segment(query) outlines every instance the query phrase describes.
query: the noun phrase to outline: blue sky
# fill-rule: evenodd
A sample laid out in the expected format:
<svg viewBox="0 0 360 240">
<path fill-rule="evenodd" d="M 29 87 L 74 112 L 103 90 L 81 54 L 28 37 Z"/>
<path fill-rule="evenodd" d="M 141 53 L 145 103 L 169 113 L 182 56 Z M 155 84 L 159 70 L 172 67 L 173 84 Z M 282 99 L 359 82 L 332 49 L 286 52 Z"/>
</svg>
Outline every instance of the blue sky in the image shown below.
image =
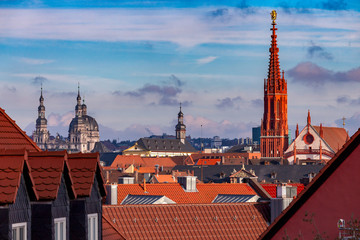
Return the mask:
<svg viewBox="0 0 360 240">
<path fill-rule="evenodd" d="M 96 118 L 100 126 L 101 139 L 135 139 L 151 134 L 174 133 L 179 103 L 183 103 L 187 133 L 194 137 L 200 137 L 200 126 L 203 125 L 203 137 L 217 136 L 230 138 L 251 136 L 251 127 L 259 126 L 263 111 L 263 82 L 267 75 L 269 52 L 271 19 L 269 14 L 272 9 L 277 9 L 278 44 L 280 51 L 280 65 L 288 82 L 288 114 L 290 130 L 293 134 L 296 123 L 302 126 L 306 123 L 307 109 L 311 111 L 313 124 L 322 123 L 326 126 L 342 126 L 342 117 L 346 116 L 346 127 L 351 135 L 360 126 L 360 62 L 360 3 L 355 1 L 171 1 L 0 1 L 0 96 L 1 106 L 30 134 L 34 129 L 41 83 L 43 83 L 47 119 L 51 134 L 60 133 L 67 136 L 68 125 L 74 115 L 78 81 L 90 115 Z"/>
</svg>

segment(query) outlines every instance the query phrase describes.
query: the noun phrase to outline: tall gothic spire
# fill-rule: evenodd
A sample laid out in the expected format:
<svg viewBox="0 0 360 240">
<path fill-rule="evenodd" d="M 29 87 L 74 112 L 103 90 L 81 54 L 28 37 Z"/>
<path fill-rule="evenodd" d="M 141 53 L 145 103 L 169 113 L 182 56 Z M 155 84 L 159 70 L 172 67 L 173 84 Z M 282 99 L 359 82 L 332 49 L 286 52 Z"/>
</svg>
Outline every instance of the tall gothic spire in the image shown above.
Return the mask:
<svg viewBox="0 0 360 240">
<path fill-rule="evenodd" d="M 279 61 L 279 49 L 277 45 L 276 24 L 275 19 L 276 21 L 277 14 L 275 10 L 270 13 L 272 21 L 271 36 L 271 44 L 269 50 L 270 53 L 267 78 L 264 81 L 264 113 L 261 125 L 261 141 L 260 139 L 261 154 L 262 158 L 269 158 L 273 159 L 275 158 L 279 159 L 283 157 L 283 152 L 287 149 L 288 143 L 288 132 L 287 109 L 287 84 L 284 76 L 284 72 L 281 73 Z"/>
</svg>

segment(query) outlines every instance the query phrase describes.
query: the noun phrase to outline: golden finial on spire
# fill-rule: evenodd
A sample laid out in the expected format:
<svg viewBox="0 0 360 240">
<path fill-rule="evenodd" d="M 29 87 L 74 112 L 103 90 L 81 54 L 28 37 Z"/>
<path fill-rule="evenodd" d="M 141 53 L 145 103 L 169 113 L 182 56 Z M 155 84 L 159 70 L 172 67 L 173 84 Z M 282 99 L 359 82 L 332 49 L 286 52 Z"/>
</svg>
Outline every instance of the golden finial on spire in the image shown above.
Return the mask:
<svg viewBox="0 0 360 240">
<path fill-rule="evenodd" d="M 272 21 L 273 21 L 273 24 L 275 24 L 275 21 L 277 17 L 277 14 L 275 10 L 271 10 L 273 11 L 270 13 Z"/>
</svg>

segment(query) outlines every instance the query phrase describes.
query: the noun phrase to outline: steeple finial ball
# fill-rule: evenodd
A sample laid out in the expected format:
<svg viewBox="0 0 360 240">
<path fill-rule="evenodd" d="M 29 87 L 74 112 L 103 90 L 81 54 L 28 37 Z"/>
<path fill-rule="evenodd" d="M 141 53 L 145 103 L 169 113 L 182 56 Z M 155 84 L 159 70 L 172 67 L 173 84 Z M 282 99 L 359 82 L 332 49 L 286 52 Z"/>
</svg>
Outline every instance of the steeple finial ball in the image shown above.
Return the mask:
<svg viewBox="0 0 360 240">
<path fill-rule="evenodd" d="M 271 10 L 273 11 L 270 13 L 272 21 L 274 21 L 271 23 L 275 24 L 275 21 L 277 17 L 277 14 L 275 10 Z"/>
</svg>

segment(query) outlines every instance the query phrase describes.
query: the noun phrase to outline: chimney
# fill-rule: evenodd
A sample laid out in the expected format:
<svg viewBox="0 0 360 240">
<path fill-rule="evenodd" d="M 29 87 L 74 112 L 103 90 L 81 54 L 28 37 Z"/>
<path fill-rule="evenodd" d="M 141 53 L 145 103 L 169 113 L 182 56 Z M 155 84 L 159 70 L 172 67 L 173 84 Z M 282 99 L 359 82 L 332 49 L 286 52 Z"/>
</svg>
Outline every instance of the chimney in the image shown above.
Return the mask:
<svg viewBox="0 0 360 240">
<path fill-rule="evenodd" d="M 117 205 L 117 192 L 118 184 L 114 183 L 116 184 L 112 184 L 106 185 L 107 190 L 106 203 L 107 204 L 113 205 Z"/>
<path fill-rule="evenodd" d="M 119 177 L 118 180 L 118 184 L 134 184 L 134 177 Z"/>
<path fill-rule="evenodd" d="M 272 198 L 270 202 L 271 214 L 271 222 L 273 222 L 277 216 L 279 216 L 282 211 L 287 208 L 292 201 L 297 195 L 297 187 L 291 186 L 289 186 L 285 184 L 280 184 L 282 185 L 278 185 L 276 190 L 277 194 L 277 198 Z"/>
<path fill-rule="evenodd" d="M 179 184 L 182 185 L 183 188 L 185 192 L 197 192 L 196 183 L 197 176 L 179 176 L 177 179 Z"/>
</svg>

